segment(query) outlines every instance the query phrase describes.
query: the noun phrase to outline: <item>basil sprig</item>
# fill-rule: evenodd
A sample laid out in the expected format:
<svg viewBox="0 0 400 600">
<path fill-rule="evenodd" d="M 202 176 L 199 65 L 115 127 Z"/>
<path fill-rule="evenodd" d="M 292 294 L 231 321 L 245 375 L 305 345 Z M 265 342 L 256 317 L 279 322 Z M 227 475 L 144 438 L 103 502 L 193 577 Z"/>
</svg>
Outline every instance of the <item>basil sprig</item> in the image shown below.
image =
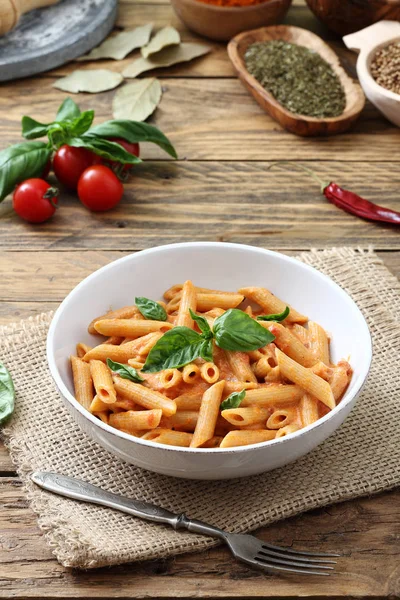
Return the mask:
<svg viewBox="0 0 400 600">
<path fill-rule="evenodd" d="M 225 350 L 247 352 L 258 349 L 272 342 L 275 338 L 272 334 L 253 319 L 246 313 L 238 309 L 230 309 L 215 320 L 213 329 L 216 342 L 219 347 Z"/>
<path fill-rule="evenodd" d="M 9 372 L 4 365 L 0 361 L 0 424 L 10 417 L 14 410 L 15 392 L 13 382 L 11 376 Z"/>
<path fill-rule="evenodd" d="M 213 338 L 219 347 L 226 350 L 246 352 L 252 350 L 258 349 L 272 342 L 275 336 L 245 313 L 237 309 L 231 309 L 216 319 L 212 331 L 205 317 L 196 314 L 190 310 L 191 315 L 198 325 L 202 333 L 200 334 L 187 327 L 175 327 L 164 334 L 151 349 L 143 368 L 142 372 L 154 373 L 169 368 L 179 368 L 191 362 L 197 358 L 202 358 L 208 362 L 213 362 Z"/>
<path fill-rule="evenodd" d="M 147 319 L 162 321 L 167 321 L 167 314 L 163 306 L 156 302 L 152 300 L 145 297 L 135 297 L 135 303 L 138 308 L 143 316 Z"/>
<path fill-rule="evenodd" d="M 88 135 L 103 138 L 121 138 L 131 143 L 150 142 L 157 145 L 171 156 L 176 159 L 177 155 L 175 149 L 169 140 L 160 130 L 153 126 L 146 123 L 126 120 L 111 120 L 93 127 L 89 130 Z"/>
<path fill-rule="evenodd" d="M 64 144 L 89 150 L 110 162 L 130 165 L 142 162 L 140 158 L 130 153 L 119 144 L 106 138 L 121 138 L 132 143 L 147 141 L 156 144 L 171 156 L 177 158 L 176 150 L 166 136 L 155 127 L 144 123 L 129 120 L 111 121 L 92 127 L 94 116 L 94 111 L 90 110 L 82 112 L 79 107 L 71 98 L 67 98 L 60 106 L 54 121 L 47 123 L 42 123 L 28 116 L 22 117 L 22 135 L 27 141 L 10 147 L 0 153 L 0 202 L 11 192 L 18 183 L 29 178 L 41 176 L 47 162 L 51 159 L 52 153 L 58 150 Z M 36 141 L 36 139 L 47 136 L 48 141 Z"/>
<path fill-rule="evenodd" d="M 151 350 L 142 369 L 143 373 L 153 373 L 170 368 L 179 368 L 191 362 L 197 358 L 201 357 L 210 362 L 210 344 L 211 340 L 205 338 L 201 335 L 188 327 L 178 326 L 166 332 L 157 342 Z"/>
<path fill-rule="evenodd" d="M 282 321 L 287 318 L 290 312 L 290 308 L 287 306 L 283 312 L 281 313 L 265 315 L 260 315 L 255 318 L 259 321 L 274 321 L 278 322 Z"/>
<path fill-rule="evenodd" d="M 116 362 L 112 361 L 111 359 L 107 358 L 107 365 L 114 373 L 118 374 L 121 378 L 130 380 L 131 381 L 139 383 L 143 382 L 144 380 L 139 374 L 135 368 Z"/>
<path fill-rule="evenodd" d="M 243 400 L 244 400 L 246 394 L 246 390 L 244 389 L 240 392 L 234 392 L 232 393 L 221 403 L 220 408 L 222 412 L 222 410 L 238 408 Z"/>
</svg>

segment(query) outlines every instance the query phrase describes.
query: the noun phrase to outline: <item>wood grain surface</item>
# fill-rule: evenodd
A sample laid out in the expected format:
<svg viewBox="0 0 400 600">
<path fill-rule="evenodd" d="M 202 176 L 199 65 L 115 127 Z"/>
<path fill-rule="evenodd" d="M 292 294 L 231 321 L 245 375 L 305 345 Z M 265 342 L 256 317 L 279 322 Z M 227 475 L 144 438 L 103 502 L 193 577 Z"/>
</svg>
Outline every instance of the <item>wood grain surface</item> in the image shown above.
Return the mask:
<svg viewBox="0 0 400 600">
<path fill-rule="evenodd" d="M 296 170 L 295 162 L 304 162 L 325 180 L 334 180 L 374 201 L 400 210 L 399 132 L 368 103 L 351 131 L 329 139 L 302 139 L 284 131 L 263 112 L 236 78 L 224 45 L 202 40 L 213 49 L 206 57 L 156 73 L 163 82 L 163 99 L 151 122 L 163 129 L 177 147 L 180 160 L 173 162 L 158 149 L 143 144 L 142 153 L 147 162 L 137 167 L 118 208 L 102 215 L 87 212 L 75 197 L 63 192 L 61 210 L 50 223 L 34 227 L 21 222 L 12 211 L 10 198 L 0 205 L 0 325 L 56 308 L 65 295 L 85 276 L 107 263 L 129 253 L 160 244 L 201 239 L 248 243 L 293 254 L 316 247 L 373 245 L 393 274 L 400 276 L 400 237 L 397 229 L 360 220 L 327 203 L 314 182 Z M 298 597 L 331 600 L 349 598 L 386 599 L 400 597 L 400 493 L 393 492 L 331 506 L 262 529 L 256 534 L 266 540 L 299 548 L 342 551 L 338 574 L 328 579 L 297 579 L 260 575 L 235 562 L 223 547 L 170 559 L 85 572 L 66 569 L 56 562 L 36 522 L 7 451 L 0 443 L 0 598 L 92 599 L 261 598 L 289 600 Z M 23 113 L 44 121 L 52 119 L 65 94 L 51 87 L 54 80 L 79 66 L 72 63 L 43 76 L 2 85 L 0 99 L 2 147 L 20 140 L 20 120 Z M 170 23 L 178 27 L 185 41 L 202 41 L 179 23 L 167 0 L 121 0 L 116 30 L 127 29 L 152 21 L 158 28 Z M 295 0 L 285 22 L 312 30 L 323 37 L 338 53 L 345 69 L 354 76 L 355 58 L 332 33 L 315 19 L 302 0 Z M 111 118 L 111 93 L 74 96 L 83 109 L 95 108 L 98 121 Z M 79 68 L 107 67 L 121 72 L 130 59 L 80 64 Z M 270 166 L 275 160 L 290 160 L 288 168 Z"/>
</svg>

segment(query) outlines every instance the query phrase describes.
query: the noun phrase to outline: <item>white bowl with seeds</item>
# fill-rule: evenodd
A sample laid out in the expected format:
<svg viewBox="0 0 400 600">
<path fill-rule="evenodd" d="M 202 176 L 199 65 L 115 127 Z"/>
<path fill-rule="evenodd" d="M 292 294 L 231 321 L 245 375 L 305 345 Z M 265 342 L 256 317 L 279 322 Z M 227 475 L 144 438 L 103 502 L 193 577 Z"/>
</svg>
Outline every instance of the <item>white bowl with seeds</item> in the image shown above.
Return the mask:
<svg viewBox="0 0 400 600">
<path fill-rule="evenodd" d="M 360 83 L 368 99 L 389 121 L 400 127 L 400 21 L 381 21 L 357 32 L 342 38 L 347 48 L 360 53 L 357 62 L 357 72 Z"/>
</svg>

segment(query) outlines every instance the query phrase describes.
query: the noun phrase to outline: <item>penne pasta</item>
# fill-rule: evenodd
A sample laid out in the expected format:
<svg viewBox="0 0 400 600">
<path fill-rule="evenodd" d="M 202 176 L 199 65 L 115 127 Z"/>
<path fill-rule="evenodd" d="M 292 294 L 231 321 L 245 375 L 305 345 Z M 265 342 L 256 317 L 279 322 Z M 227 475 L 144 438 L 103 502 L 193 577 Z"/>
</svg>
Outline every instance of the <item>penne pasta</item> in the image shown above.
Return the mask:
<svg viewBox="0 0 400 600">
<path fill-rule="evenodd" d="M 333 368 L 333 371 L 329 381 L 333 395 L 335 400 L 339 400 L 343 395 L 349 383 L 351 378 L 352 372 L 351 366 L 345 361 L 340 361 L 337 366 Z"/>
<path fill-rule="evenodd" d="M 197 294 L 194 286 L 191 281 L 186 281 L 183 286 L 180 299 L 177 317 L 175 324 L 177 326 L 184 326 L 193 329 L 194 327 L 194 322 L 190 314 L 190 310 L 196 313 L 197 307 Z"/>
<path fill-rule="evenodd" d="M 95 323 L 104 319 L 123 319 L 132 318 L 135 314 L 140 314 L 138 308 L 135 306 L 128 306 L 109 312 L 92 320 L 88 327 L 88 332 L 92 334 L 98 333 L 94 326 Z"/>
<path fill-rule="evenodd" d="M 299 425 L 295 423 L 293 423 L 283 427 L 276 432 L 276 439 L 278 439 L 296 431 L 299 430 Z"/>
<path fill-rule="evenodd" d="M 328 337 L 324 329 L 318 324 L 312 321 L 308 321 L 308 329 L 310 337 L 311 345 L 311 350 L 313 353 L 316 360 L 328 365 L 330 364 L 329 347 L 329 342 Z"/>
<path fill-rule="evenodd" d="M 297 323 L 293 323 L 291 328 L 291 332 L 309 349 L 311 345 L 310 340 L 310 336 L 308 330 L 304 326 Z"/>
<path fill-rule="evenodd" d="M 87 352 L 91 351 L 91 347 L 81 342 L 82 343 L 78 343 L 76 347 L 76 353 L 78 358 L 83 358 Z"/>
<path fill-rule="evenodd" d="M 171 429 L 190 432 L 193 433 L 195 429 L 198 420 L 199 412 L 194 410 L 194 411 L 189 410 L 187 411 L 178 411 L 173 415 L 167 418 L 163 418 L 161 426 Z"/>
<path fill-rule="evenodd" d="M 218 381 L 220 375 L 218 367 L 214 363 L 210 362 L 205 362 L 200 368 L 200 374 L 203 380 L 210 384 L 212 384 Z"/>
<path fill-rule="evenodd" d="M 222 417 L 227 420 L 231 424 L 240 426 L 240 427 L 253 425 L 261 422 L 265 422 L 269 416 L 270 412 L 267 408 L 251 407 L 247 407 L 243 408 L 239 407 L 240 408 L 226 409 L 221 412 Z"/>
<path fill-rule="evenodd" d="M 103 402 L 107 404 L 113 404 L 116 400 L 116 395 L 110 370 L 102 361 L 96 360 L 91 360 L 89 364 L 90 366 L 90 370 L 97 396 Z"/>
<path fill-rule="evenodd" d="M 193 437 L 190 446 L 195 448 L 200 446 L 213 437 L 218 417 L 220 404 L 225 382 L 222 380 L 212 385 L 203 395 L 198 419 Z"/>
<path fill-rule="evenodd" d="M 317 360 L 312 352 L 306 348 L 302 342 L 286 328 L 279 323 L 275 323 L 261 322 L 261 324 L 275 336 L 274 344 L 283 352 L 298 363 L 306 367 L 311 367 Z"/>
<path fill-rule="evenodd" d="M 136 349 L 135 342 L 131 342 L 118 346 L 106 344 L 102 344 L 93 348 L 87 352 L 83 358 L 84 361 L 89 362 L 92 360 L 100 360 L 104 362 L 109 358 L 116 362 L 127 363 L 130 358 L 134 358 L 136 354 Z"/>
<path fill-rule="evenodd" d="M 285 378 L 301 387 L 304 390 L 317 398 L 329 408 L 332 409 L 336 406 L 335 401 L 330 385 L 324 380 L 316 375 L 311 371 L 296 362 L 279 350 L 276 351 L 279 366 L 282 374 Z"/>
<path fill-rule="evenodd" d="M 122 337 L 114 336 L 112 336 L 110 337 L 104 341 L 105 344 L 118 345 L 119 345 L 123 342 L 124 338 Z"/>
<path fill-rule="evenodd" d="M 161 409 L 164 416 L 170 416 L 176 413 L 176 403 L 160 393 L 149 389 L 139 384 L 123 379 L 118 376 L 114 375 L 113 379 L 115 390 L 126 398 L 147 409 Z"/>
<path fill-rule="evenodd" d="M 85 363 L 81 358 L 71 356 L 71 363 L 75 395 L 76 400 L 88 411 L 94 396 L 94 390 L 89 364 Z"/>
<path fill-rule="evenodd" d="M 96 395 L 90 404 L 89 411 L 93 414 L 110 411 L 112 407 L 108 404 L 102 401 L 96 393 Z"/>
<path fill-rule="evenodd" d="M 163 428 L 157 428 L 141 436 L 143 439 L 153 441 L 161 444 L 177 446 L 184 447 L 189 447 L 193 438 L 193 434 L 184 432 L 175 431 Z"/>
<path fill-rule="evenodd" d="M 273 314 L 282 313 L 288 305 L 287 303 L 279 299 L 268 290 L 264 288 L 256 287 L 248 287 L 239 289 L 239 293 L 243 294 L 247 298 L 258 304 L 266 314 Z M 289 305 L 290 311 L 289 315 L 285 320 L 285 322 L 290 323 L 294 322 L 297 323 L 305 323 L 309 320 L 307 317 L 298 312 Z"/>
<path fill-rule="evenodd" d="M 185 393 L 175 398 L 176 405 L 178 411 L 191 411 L 191 410 L 195 411 L 199 411 L 201 403 L 202 396 L 204 392 L 198 391 L 199 392 Z"/>
<path fill-rule="evenodd" d="M 182 373 L 177 369 L 167 369 L 162 371 L 160 375 L 160 379 L 159 379 L 161 386 L 165 389 L 169 389 L 176 386 L 180 384 L 182 380 Z"/>
<path fill-rule="evenodd" d="M 249 445 L 256 444 L 272 440 L 276 437 L 276 431 L 260 430 L 235 430 L 227 433 L 220 444 L 220 448 L 225 448 Z"/>
<path fill-rule="evenodd" d="M 150 333 L 159 331 L 163 333 L 174 327 L 171 324 L 164 321 L 160 321 L 132 319 L 105 319 L 95 323 L 94 326 L 97 332 L 109 336 L 118 336 L 136 338 L 146 335 Z"/>
<path fill-rule="evenodd" d="M 206 441 L 200 448 L 215 448 L 219 447 L 222 441 L 223 437 L 224 436 L 213 436 L 211 439 Z"/>
<path fill-rule="evenodd" d="M 247 354 L 243 352 L 239 352 L 225 351 L 225 355 L 230 368 L 233 373 L 238 380 L 248 383 L 257 383 L 257 378 L 250 366 L 250 362 L 249 358 Z"/>
<path fill-rule="evenodd" d="M 134 411 L 130 410 L 116 414 L 111 414 L 109 417 L 109 424 L 114 427 L 125 431 L 126 432 L 134 432 L 149 429 L 155 429 L 159 425 L 162 415 L 162 410 L 157 409 Z"/>
<path fill-rule="evenodd" d="M 256 389 L 246 391 L 245 397 L 241 404 L 241 407 L 254 406 L 262 408 L 266 408 L 280 404 L 289 404 L 299 400 L 304 393 L 303 389 L 299 386 L 286 384 L 270 384 L 263 387 L 259 387 Z"/>
<path fill-rule="evenodd" d="M 269 429 L 279 429 L 288 425 L 296 421 L 297 414 L 296 409 L 290 408 L 280 408 L 282 409 L 275 410 L 268 418 L 265 426 Z"/>
<path fill-rule="evenodd" d="M 307 394 L 305 394 L 300 401 L 299 405 L 299 409 L 301 422 L 303 427 L 310 425 L 318 420 L 319 416 L 318 409 L 318 400 Z"/>
<path fill-rule="evenodd" d="M 191 363 L 183 367 L 182 374 L 182 378 L 185 383 L 191 384 L 196 382 L 200 377 L 200 369 L 195 363 Z"/>
<path fill-rule="evenodd" d="M 98 413 L 94 413 L 94 416 L 98 417 L 101 421 L 107 424 L 109 423 L 109 413 L 107 412 L 96 412 Z"/>
</svg>

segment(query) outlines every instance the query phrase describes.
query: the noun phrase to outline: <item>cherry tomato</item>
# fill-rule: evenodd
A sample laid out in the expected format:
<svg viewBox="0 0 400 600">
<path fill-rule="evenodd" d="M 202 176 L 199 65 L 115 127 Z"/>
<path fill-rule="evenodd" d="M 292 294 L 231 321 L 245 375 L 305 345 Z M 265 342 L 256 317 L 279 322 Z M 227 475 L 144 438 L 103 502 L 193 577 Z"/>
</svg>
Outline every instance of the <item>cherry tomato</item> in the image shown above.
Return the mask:
<svg viewBox="0 0 400 600">
<path fill-rule="evenodd" d="M 23 219 L 32 223 L 42 223 L 48 220 L 54 213 L 56 209 L 58 190 L 42 179 L 37 178 L 33 178 L 25 181 L 18 185 L 13 196 L 13 207 L 16 213 Z"/>
<path fill-rule="evenodd" d="M 135 156 L 139 157 L 140 153 L 140 148 L 138 143 L 131 143 L 121 138 L 110 138 L 109 141 L 117 143 L 123 147 L 126 151 Z M 130 170 L 133 166 L 129 164 L 122 165 L 115 161 L 110 161 L 109 165 L 117 167 L 122 166 L 124 171 Z"/>
<path fill-rule="evenodd" d="M 46 179 L 50 172 L 52 165 L 51 160 L 49 159 L 43 169 L 41 176 L 42 179 Z"/>
<path fill-rule="evenodd" d="M 76 189 L 80 177 L 86 168 L 92 165 L 101 163 L 101 158 L 87 149 L 63 145 L 57 151 L 53 160 L 53 166 L 54 172 L 58 180 L 68 188 L 74 190 Z"/>
<path fill-rule="evenodd" d="M 81 176 L 78 183 L 78 196 L 82 203 L 90 210 L 97 212 L 106 211 L 114 207 L 121 199 L 124 189 L 122 183 L 111 169 L 103 165 L 95 165 L 86 169 Z"/>
</svg>

